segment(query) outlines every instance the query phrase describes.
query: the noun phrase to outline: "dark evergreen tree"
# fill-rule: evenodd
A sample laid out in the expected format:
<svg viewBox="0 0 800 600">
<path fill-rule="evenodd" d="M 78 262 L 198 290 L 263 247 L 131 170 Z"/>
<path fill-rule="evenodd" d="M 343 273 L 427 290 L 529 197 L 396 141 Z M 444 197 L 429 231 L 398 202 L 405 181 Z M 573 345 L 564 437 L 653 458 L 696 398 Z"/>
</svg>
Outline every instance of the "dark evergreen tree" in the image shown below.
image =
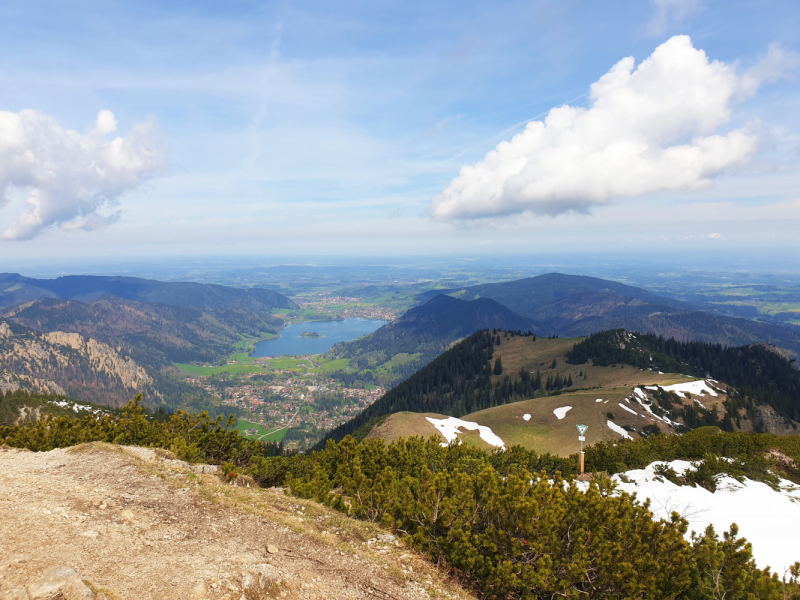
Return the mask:
<svg viewBox="0 0 800 600">
<path fill-rule="evenodd" d="M 503 373 L 503 369 L 502 362 L 500 357 L 498 357 L 495 362 L 493 372 L 494 375 L 500 375 Z"/>
</svg>

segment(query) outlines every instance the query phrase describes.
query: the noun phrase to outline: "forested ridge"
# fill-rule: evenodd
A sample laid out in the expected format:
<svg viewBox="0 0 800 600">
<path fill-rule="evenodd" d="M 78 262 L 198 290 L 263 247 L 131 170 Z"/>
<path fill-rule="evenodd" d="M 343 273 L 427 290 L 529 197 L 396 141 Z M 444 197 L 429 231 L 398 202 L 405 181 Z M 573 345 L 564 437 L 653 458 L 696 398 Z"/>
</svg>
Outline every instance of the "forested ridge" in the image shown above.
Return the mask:
<svg viewBox="0 0 800 600">
<path fill-rule="evenodd" d="M 496 366 L 492 361 L 497 337 L 500 333 L 528 338 L 535 344 L 536 336 L 530 332 L 502 332 L 481 330 L 461 341 L 391 390 L 353 419 L 331 431 L 326 439 L 340 440 L 363 427 L 373 420 L 382 416 L 404 411 L 436 413 L 453 416 L 460 416 L 507 403 L 515 399 L 530 398 L 544 390 L 561 389 L 570 385 L 572 381 L 549 375 L 543 377 L 540 372 L 534 373 L 524 370 L 511 377 L 507 375 L 493 384 L 490 379 Z M 320 449 L 326 441 L 322 440 L 315 448 Z"/>
<path fill-rule="evenodd" d="M 492 300 L 483 298 L 468 302 L 448 296 L 438 295 L 422 305 L 410 309 L 396 320 L 383 326 L 373 333 L 356 340 L 334 344 L 327 356 L 334 359 L 345 357 L 350 358 L 350 366 L 360 371 L 353 378 L 392 385 L 408 377 L 446 350 L 453 342 L 470 335 L 478 330 L 494 328 L 518 330 L 528 330 L 532 328 L 532 322 Z M 408 362 L 390 367 L 384 366 L 399 354 L 409 354 Z"/>
<path fill-rule="evenodd" d="M 800 373 L 793 361 L 762 345 L 753 345 L 733 347 L 699 342 L 682 342 L 672 338 L 668 339 L 652 334 L 632 334 L 622 330 L 611 330 L 592 335 L 574 346 L 567 356 L 567 361 L 572 364 L 584 364 L 591 360 L 593 364 L 601 366 L 624 363 L 644 369 L 653 369 L 702 377 L 710 377 L 735 387 L 739 396 L 753 398 L 758 402 L 772 406 L 780 415 L 796 421 L 800 420 Z"/>
</svg>

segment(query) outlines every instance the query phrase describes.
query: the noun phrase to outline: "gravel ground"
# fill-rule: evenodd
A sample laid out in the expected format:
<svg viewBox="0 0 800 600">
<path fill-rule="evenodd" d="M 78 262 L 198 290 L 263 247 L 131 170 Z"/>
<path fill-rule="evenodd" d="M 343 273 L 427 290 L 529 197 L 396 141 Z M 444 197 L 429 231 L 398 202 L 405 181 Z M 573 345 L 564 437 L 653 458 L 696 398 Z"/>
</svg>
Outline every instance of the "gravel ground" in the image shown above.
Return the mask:
<svg viewBox="0 0 800 600">
<path fill-rule="evenodd" d="M 3 448 L 0 456 L 0 592 L 23 586 L 53 566 L 74 568 L 96 590 L 115 600 L 226 598 L 232 600 L 258 600 L 263 598 L 380 599 L 474 598 L 421 556 L 399 544 L 374 540 L 383 531 L 368 523 L 355 521 L 313 502 L 287 496 L 283 491 L 229 486 L 214 475 L 197 475 L 180 462 L 167 459 L 148 449 L 93 444 L 42 453 Z"/>
</svg>

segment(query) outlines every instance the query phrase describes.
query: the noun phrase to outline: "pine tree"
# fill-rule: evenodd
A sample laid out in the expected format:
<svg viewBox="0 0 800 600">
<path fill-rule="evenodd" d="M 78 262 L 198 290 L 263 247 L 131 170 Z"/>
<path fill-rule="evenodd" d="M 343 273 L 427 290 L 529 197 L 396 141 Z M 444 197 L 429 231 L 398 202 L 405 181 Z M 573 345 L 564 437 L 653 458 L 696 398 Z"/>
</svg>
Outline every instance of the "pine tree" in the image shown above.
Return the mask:
<svg viewBox="0 0 800 600">
<path fill-rule="evenodd" d="M 500 357 L 498 357 L 495 362 L 494 369 L 493 371 L 494 375 L 501 375 L 503 372 L 502 362 Z"/>
</svg>

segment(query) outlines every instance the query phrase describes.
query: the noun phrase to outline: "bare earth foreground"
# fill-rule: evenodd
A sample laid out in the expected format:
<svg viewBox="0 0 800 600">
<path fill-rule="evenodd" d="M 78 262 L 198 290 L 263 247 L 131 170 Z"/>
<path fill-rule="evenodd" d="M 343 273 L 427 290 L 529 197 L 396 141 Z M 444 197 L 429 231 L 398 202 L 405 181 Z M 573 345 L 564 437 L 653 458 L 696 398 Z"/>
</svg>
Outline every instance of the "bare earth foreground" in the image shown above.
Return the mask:
<svg viewBox="0 0 800 600">
<path fill-rule="evenodd" d="M 227 598 L 231 600 L 277 598 L 366 598 L 387 600 L 441 598 L 472 598 L 430 563 L 398 542 L 376 540 L 383 532 L 371 524 L 355 521 L 313 502 L 286 496 L 283 491 L 227 486 L 214 474 L 197 474 L 182 462 L 161 458 L 154 450 L 93 444 L 42 453 L 0 448 L 0 599 L 89 598 L 116 600 Z M 59 595 L 35 591 L 48 569 L 72 569 L 80 575 L 74 579 L 85 595 L 64 588 Z"/>
</svg>

